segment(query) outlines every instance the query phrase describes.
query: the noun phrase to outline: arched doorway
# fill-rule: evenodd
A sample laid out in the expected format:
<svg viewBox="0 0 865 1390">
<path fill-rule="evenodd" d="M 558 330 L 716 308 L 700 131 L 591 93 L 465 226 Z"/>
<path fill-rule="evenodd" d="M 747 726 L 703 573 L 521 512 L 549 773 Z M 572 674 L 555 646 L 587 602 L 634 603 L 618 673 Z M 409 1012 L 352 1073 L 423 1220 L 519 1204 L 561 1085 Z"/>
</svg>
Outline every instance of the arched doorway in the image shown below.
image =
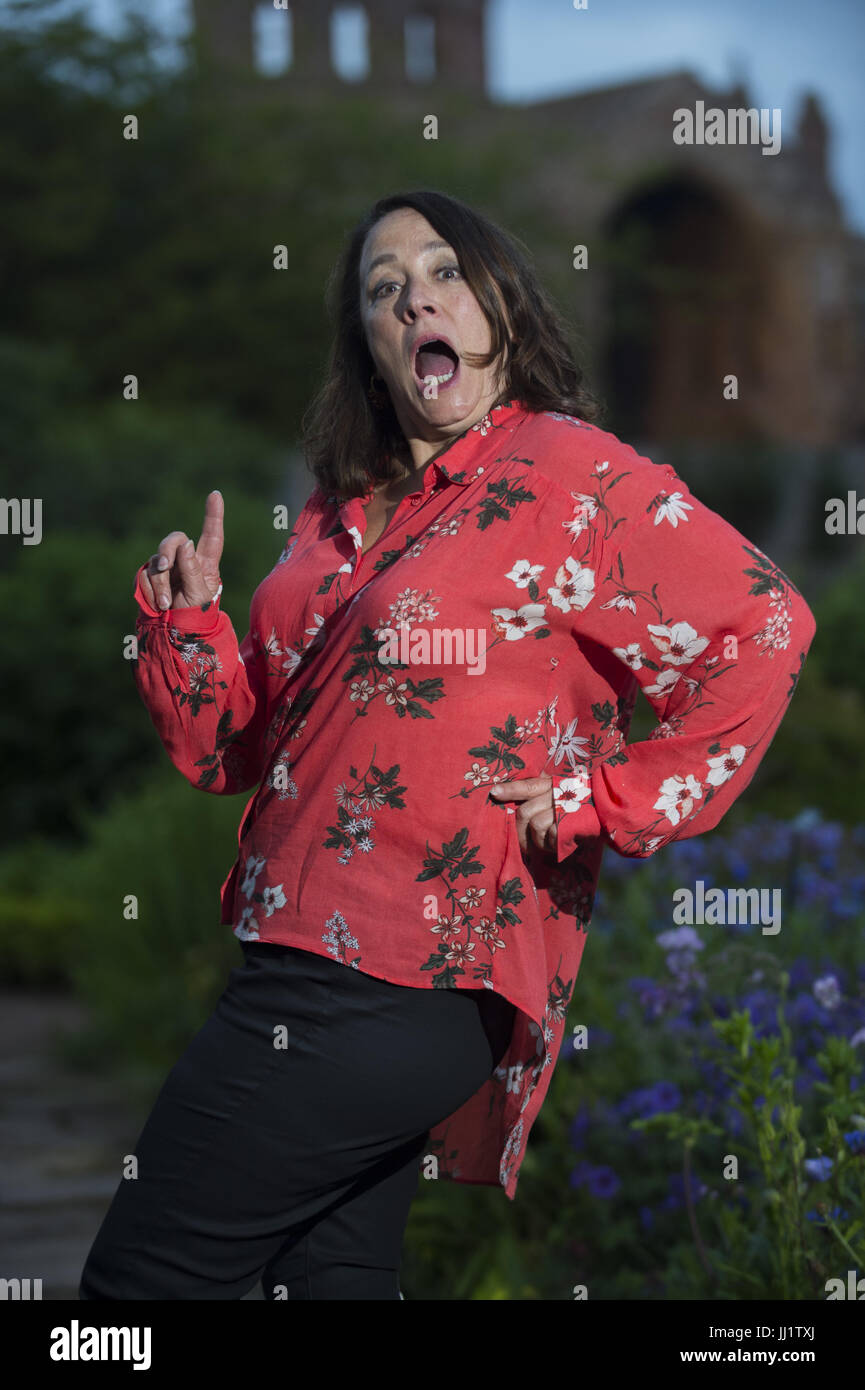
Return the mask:
<svg viewBox="0 0 865 1390">
<path fill-rule="evenodd" d="M 604 360 L 605 394 L 622 435 L 656 440 L 740 438 L 760 434 L 756 418 L 749 410 L 745 390 L 755 397 L 762 386 L 767 275 L 755 231 L 725 198 L 692 177 L 670 175 L 630 194 L 607 219 L 604 228 L 604 258 L 607 272 L 606 341 Z M 724 377 L 731 373 L 739 377 L 740 401 L 731 403 L 723 398 Z"/>
</svg>

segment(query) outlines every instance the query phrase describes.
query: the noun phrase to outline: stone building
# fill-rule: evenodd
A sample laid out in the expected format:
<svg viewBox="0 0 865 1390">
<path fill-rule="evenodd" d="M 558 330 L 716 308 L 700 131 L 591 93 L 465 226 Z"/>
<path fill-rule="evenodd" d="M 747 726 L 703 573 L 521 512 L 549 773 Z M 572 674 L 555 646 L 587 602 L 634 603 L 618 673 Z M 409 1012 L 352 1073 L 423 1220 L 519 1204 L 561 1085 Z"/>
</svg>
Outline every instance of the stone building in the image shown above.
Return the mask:
<svg viewBox="0 0 865 1390">
<path fill-rule="evenodd" d="M 865 239 L 848 229 L 826 168 L 829 132 L 816 95 L 804 94 L 798 113 L 781 112 L 781 148 L 766 155 L 759 143 L 675 143 L 676 113 L 747 110 L 752 103 L 742 86 L 712 91 L 686 70 L 526 105 L 501 104 L 490 99 L 485 79 L 485 0 L 366 0 L 366 58 L 359 82 L 380 100 L 412 115 L 456 101 L 478 139 L 531 139 L 531 160 L 516 189 L 502 187 L 501 221 L 508 226 L 508 211 L 531 205 L 558 254 L 577 243 L 588 247 L 590 273 L 579 275 L 571 309 L 597 350 L 596 369 L 603 395 L 613 407 L 617 431 L 630 439 L 761 439 L 807 450 L 865 442 Z M 253 31 L 263 8 L 274 20 L 274 7 L 249 0 L 194 0 L 197 58 L 203 70 L 232 73 L 239 84 L 263 81 Z M 292 62 L 267 81 L 309 93 L 312 100 L 337 101 L 341 84 L 331 57 L 331 5 L 324 0 L 296 0 L 291 11 Z M 738 381 L 738 400 L 724 399 L 724 380 L 733 374 Z"/>
</svg>

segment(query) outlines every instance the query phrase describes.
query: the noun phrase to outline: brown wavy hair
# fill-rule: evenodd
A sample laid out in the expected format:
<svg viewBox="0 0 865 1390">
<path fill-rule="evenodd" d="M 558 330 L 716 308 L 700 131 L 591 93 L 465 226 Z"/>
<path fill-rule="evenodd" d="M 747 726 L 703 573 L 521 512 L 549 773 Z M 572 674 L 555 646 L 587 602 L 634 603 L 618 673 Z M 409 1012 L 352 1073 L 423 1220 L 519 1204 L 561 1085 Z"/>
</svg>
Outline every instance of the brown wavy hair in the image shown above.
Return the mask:
<svg viewBox="0 0 865 1390">
<path fill-rule="evenodd" d="M 568 345 L 568 325 L 540 283 L 526 244 L 460 200 L 433 189 L 391 194 L 377 201 L 350 233 L 327 282 L 326 305 L 335 329 L 322 384 L 302 418 L 302 445 L 307 465 L 324 492 L 341 500 L 363 495 L 370 482 L 385 482 L 404 477 L 405 439 L 385 388 L 383 406 L 375 408 L 367 392 L 376 367 L 368 348 L 360 315 L 359 268 L 363 245 L 370 230 L 388 213 L 404 207 L 418 211 L 455 252 L 462 273 L 490 326 L 491 346 L 487 355 L 474 354 L 473 365 L 485 368 L 505 353 L 504 388 L 496 403 L 513 399 L 531 411 L 558 411 L 594 423 L 602 409 L 583 383 L 583 374 Z"/>
</svg>

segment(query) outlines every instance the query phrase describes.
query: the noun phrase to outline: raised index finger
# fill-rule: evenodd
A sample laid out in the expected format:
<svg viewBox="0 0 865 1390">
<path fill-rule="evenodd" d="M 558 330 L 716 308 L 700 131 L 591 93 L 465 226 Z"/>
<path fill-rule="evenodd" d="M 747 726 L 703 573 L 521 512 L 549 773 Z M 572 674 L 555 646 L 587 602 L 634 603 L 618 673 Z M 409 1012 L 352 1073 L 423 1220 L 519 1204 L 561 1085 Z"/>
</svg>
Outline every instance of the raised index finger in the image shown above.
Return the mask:
<svg viewBox="0 0 865 1390">
<path fill-rule="evenodd" d="M 212 490 L 206 498 L 204 524 L 196 551 L 200 561 L 215 572 L 218 570 L 224 543 L 223 521 L 224 511 L 224 501 L 221 493 L 217 490 Z"/>
</svg>

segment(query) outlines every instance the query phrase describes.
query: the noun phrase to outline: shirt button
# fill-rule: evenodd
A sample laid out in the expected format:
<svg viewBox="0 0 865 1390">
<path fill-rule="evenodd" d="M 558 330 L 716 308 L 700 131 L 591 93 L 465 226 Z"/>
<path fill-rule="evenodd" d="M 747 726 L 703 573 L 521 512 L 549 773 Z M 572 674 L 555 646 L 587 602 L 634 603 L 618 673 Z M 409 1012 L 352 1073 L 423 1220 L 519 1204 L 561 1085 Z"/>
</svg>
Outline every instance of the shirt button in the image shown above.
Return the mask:
<svg viewBox="0 0 865 1390">
<path fill-rule="evenodd" d="M 417 505 L 421 501 L 421 497 L 417 495 L 413 495 L 409 498 L 412 505 Z"/>
</svg>

